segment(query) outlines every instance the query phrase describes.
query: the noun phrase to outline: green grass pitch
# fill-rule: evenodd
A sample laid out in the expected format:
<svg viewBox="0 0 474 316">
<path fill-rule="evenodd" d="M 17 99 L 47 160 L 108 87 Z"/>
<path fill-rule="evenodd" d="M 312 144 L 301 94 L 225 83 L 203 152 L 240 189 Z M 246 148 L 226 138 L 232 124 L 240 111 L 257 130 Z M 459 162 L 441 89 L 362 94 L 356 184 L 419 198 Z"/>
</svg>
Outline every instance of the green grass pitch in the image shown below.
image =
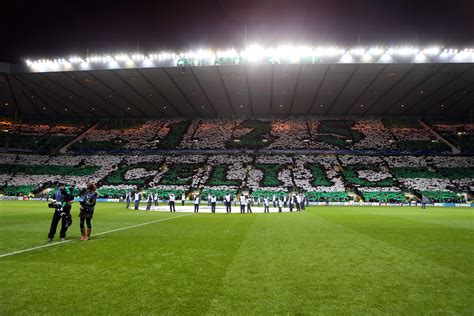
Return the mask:
<svg viewBox="0 0 474 316">
<path fill-rule="evenodd" d="M 92 315 L 109 314 L 238 315 L 285 314 L 387 314 L 400 315 L 423 314 L 459 314 L 472 315 L 474 311 L 474 214 L 471 209 L 451 208 L 429 208 L 424 212 L 420 208 L 372 207 L 310 207 L 305 212 L 260 214 L 194 214 L 164 221 L 156 221 L 184 214 L 125 210 L 123 204 L 103 203 L 97 206 L 93 225 L 93 240 L 83 242 L 79 241 L 78 204 L 73 207 L 74 226 L 68 232 L 69 242 L 0 258 L 0 315 L 33 314 L 75 314 Z M 47 244 L 46 239 L 52 212 L 43 202 L 0 201 L 0 255 Z M 94 234 L 153 221 L 157 222 L 95 236 Z"/>
</svg>

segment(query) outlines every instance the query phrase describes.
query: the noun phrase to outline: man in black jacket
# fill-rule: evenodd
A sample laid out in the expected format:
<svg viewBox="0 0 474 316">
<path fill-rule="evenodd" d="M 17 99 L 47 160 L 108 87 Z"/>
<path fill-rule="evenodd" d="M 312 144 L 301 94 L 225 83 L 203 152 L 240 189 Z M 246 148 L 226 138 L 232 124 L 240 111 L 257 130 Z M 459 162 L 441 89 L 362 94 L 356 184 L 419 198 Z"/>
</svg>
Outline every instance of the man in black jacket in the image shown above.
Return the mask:
<svg viewBox="0 0 474 316">
<path fill-rule="evenodd" d="M 61 228 L 59 236 L 61 241 L 65 240 L 66 234 L 68 228 L 72 223 L 72 218 L 70 213 L 73 200 L 74 202 L 73 188 L 66 187 L 64 184 L 58 184 L 58 188 L 53 195 L 48 206 L 55 209 L 52 220 L 48 236 L 48 241 L 52 241 L 56 232 L 57 226 L 61 219 Z"/>
</svg>

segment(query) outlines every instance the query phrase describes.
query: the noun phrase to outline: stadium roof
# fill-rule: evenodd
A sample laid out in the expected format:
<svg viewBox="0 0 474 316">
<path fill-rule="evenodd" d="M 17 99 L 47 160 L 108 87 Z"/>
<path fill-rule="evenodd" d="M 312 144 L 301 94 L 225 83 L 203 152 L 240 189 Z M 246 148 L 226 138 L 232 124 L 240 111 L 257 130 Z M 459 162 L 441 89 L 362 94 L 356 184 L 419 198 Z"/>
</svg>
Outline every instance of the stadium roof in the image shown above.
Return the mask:
<svg viewBox="0 0 474 316">
<path fill-rule="evenodd" d="M 197 67 L 195 56 L 174 56 L 169 63 L 145 66 L 136 64 L 164 56 L 122 55 L 70 59 L 44 60 L 28 62 L 28 66 L 0 64 L 0 105 L 6 113 L 47 116 L 124 117 L 192 116 L 213 117 L 219 116 L 318 115 L 461 115 L 472 114 L 474 110 L 474 64 L 472 60 L 472 50 L 463 51 L 469 55 L 467 59 L 443 59 L 438 53 L 433 58 L 426 50 L 427 60 L 412 60 L 421 53 L 400 49 L 397 53 L 403 57 L 385 62 L 379 58 L 363 61 L 369 51 L 350 51 L 351 60 L 340 60 L 350 52 L 335 52 L 340 55 L 336 61 L 333 56 L 312 57 L 310 62 L 302 60 L 304 55 L 284 63 L 264 62 L 226 62 L 200 63 Z M 134 67 L 122 67 L 118 62 L 134 61 Z M 31 65 L 53 65 L 60 68 L 35 68 Z M 93 63 L 110 64 L 111 57 L 115 67 L 98 66 Z M 85 62 L 93 64 L 86 69 L 79 67 Z M 178 61 L 181 66 L 176 66 L 176 57 L 187 59 Z M 461 56 L 462 51 L 449 54 Z M 402 58 L 412 55 L 409 60 Z"/>
</svg>

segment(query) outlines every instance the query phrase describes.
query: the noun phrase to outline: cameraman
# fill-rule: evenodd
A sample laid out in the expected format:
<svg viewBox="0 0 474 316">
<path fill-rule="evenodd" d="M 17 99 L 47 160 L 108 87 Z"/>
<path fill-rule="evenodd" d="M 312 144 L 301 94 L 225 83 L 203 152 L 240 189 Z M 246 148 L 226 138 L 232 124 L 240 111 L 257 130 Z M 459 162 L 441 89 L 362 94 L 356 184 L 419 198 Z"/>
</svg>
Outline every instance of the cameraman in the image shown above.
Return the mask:
<svg viewBox="0 0 474 316">
<path fill-rule="evenodd" d="M 94 210 L 96 203 L 96 201 L 98 194 L 96 191 L 96 185 L 93 183 L 89 183 L 85 192 L 82 197 L 80 212 L 79 216 L 80 218 L 81 240 L 89 240 L 90 238 L 92 225 L 91 224 L 91 220 L 93 216 Z M 84 222 L 86 222 L 87 226 L 87 230 L 85 229 Z"/>
<path fill-rule="evenodd" d="M 70 212 L 72 203 L 74 199 L 73 194 L 73 189 L 67 187 L 63 184 L 59 183 L 58 187 L 53 196 L 48 206 L 55 209 L 52 220 L 50 230 L 48 236 L 48 241 L 52 241 L 56 232 L 57 226 L 61 219 L 60 241 L 65 240 L 66 232 L 68 228 L 72 223 L 72 220 Z"/>
</svg>

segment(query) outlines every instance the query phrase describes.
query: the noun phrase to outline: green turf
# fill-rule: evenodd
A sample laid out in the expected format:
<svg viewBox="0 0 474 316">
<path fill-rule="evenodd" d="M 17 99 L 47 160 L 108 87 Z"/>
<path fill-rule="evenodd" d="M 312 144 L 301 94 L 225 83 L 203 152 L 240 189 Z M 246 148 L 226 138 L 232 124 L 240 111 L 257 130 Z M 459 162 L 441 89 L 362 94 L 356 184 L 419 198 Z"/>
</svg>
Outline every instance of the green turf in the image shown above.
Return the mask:
<svg viewBox="0 0 474 316">
<path fill-rule="evenodd" d="M 474 234 L 474 216 L 471 209 L 433 208 L 422 211 L 418 208 L 364 207 L 314 207 L 299 213 L 244 214 L 200 214 L 187 216 L 97 236 L 88 242 L 80 242 L 76 204 L 73 209 L 75 223 L 67 236 L 74 241 L 12 256 L 0 258 L 0 315 L 25 314 L 84 314 L 168 314 L 213 315 L 236 314 L 244 315 L 279 314 L 384 314 L 401 315 L 424 314 L 459 314 L 472 315 L 474 311 Z M 51 215 L 44 202 L 0 202 L 0 254 L 37 246 L 44 245 Z M 93 224 L 95 233 L 181 215 L 160 212 L 128 211 L 118 204 L 98 204 Z"/>
</svg>

